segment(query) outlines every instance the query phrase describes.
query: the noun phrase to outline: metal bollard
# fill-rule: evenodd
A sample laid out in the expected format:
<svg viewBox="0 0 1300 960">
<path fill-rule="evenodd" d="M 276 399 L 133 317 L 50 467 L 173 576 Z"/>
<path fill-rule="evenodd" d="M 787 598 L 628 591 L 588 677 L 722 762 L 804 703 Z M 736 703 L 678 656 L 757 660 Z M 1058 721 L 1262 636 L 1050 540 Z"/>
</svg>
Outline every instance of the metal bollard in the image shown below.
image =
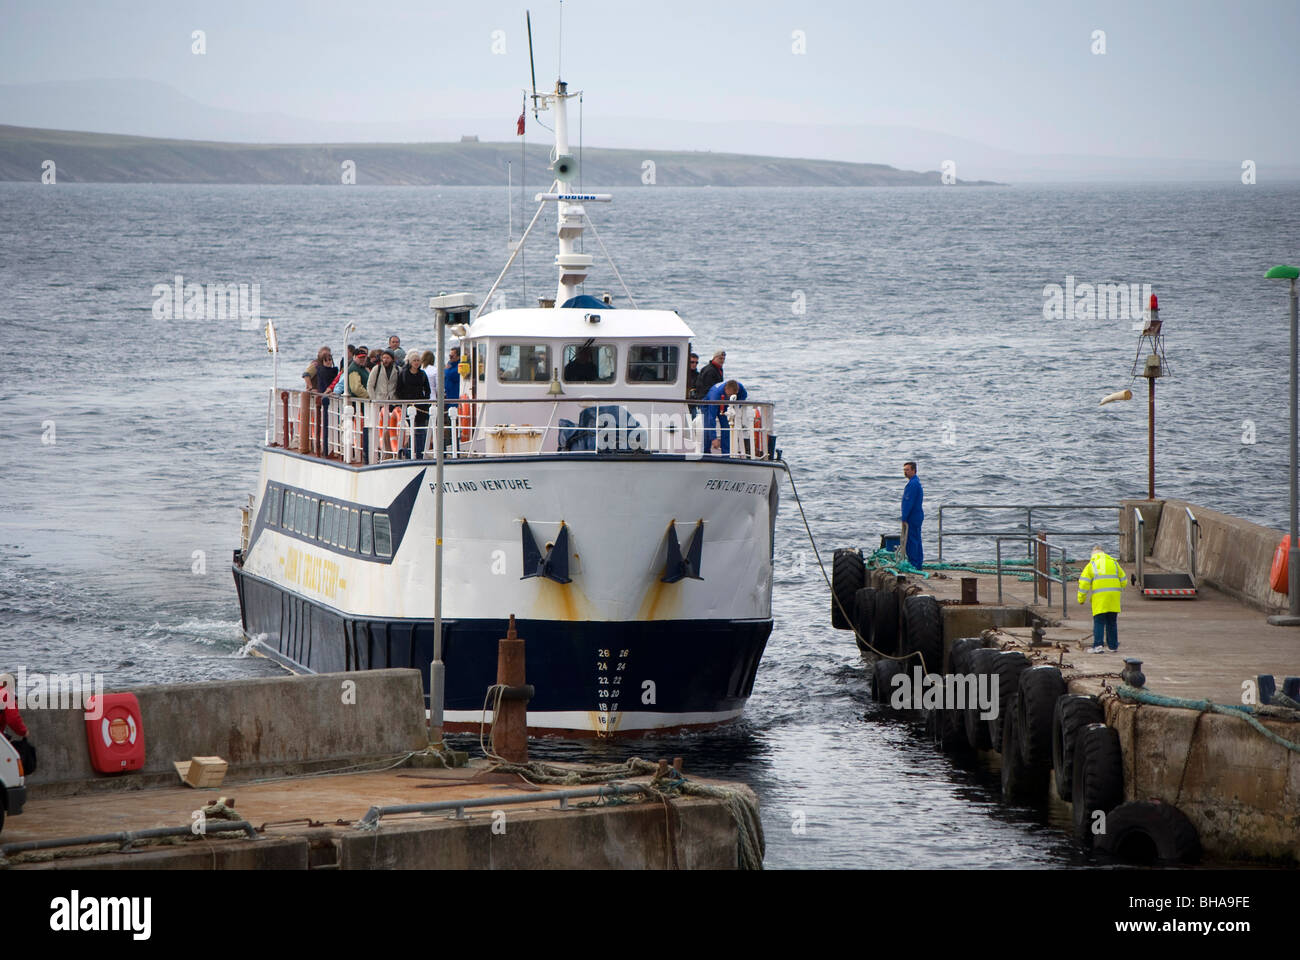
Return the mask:
<svg viewBox="0 0 1300 960">
<path fill-rule="evenodd" d="M 494 750 L 501 757 L 514 763 L 524 763 L 528 761 L 526 712 L 528 699 L 515 695 L 501 697 L 493 717 L 492 736 Z M 517 691 L 526 685 L 525 654 L 525 641 L 517 636 L 515 616 L 511 613 L 506 637 L 499 640 L 497 684 Z"/>
</svg>

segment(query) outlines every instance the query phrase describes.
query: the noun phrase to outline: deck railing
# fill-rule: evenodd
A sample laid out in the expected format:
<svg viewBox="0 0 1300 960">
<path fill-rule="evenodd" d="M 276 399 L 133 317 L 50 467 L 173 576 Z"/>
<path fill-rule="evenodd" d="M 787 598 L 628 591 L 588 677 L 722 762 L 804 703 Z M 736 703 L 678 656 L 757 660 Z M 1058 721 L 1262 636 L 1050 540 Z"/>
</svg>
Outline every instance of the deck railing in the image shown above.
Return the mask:
<svg viewBox="0 0 1300 960">
<path fill-rule="evenodd" d="M 949 503 L 938 507 L 938 560 L 943 561 L 943 543 L 945 538 L 962 537 L 1018 539 L 1026 543 L 1026 556 L 1034 556 L 1036 532 L 1043 532 L 1055 538 L 1097 538 L 1112 537 L 1117 534 L 1118 526 L 1075 530 L 1044 527 L 1040 516 L 1046 511 L 1054 518 L 1061 512 L 1093 512 L 1105 510 L 1118 510 L 1118 504 L 975 504 Z M 944 511 L 960 510 L 1011 511 L 1024 516 L 1023 525 L 1008 520 L 1008 525 L 1003 527 L 953 530 L 944 528 Z M 1039 513 L 1040 521 L 1036 524 L 1034 518 L 1035 511 Z"/>
<path fill-rule="evenodd" d="M 737 402 L 651 399 L 642 397 L 560 397 L 485 400 L 466 399 L 448 400 L 443 435 L 447 459 L 553 454 L 593 455 L 655 453 L 698 458 L 706 455 L 751 460 L 776 460 L 773 403 L 758 401 Z M 396 459 L 434 459 L 436 401 L 375 401 L 280 387 L 268 394 L 266 444 L 308 455 L 355 464 L 374 464 Z M 706 428 L 704 411 L 711 406 L 719 410 L 716 424 Z"/>
</svg>

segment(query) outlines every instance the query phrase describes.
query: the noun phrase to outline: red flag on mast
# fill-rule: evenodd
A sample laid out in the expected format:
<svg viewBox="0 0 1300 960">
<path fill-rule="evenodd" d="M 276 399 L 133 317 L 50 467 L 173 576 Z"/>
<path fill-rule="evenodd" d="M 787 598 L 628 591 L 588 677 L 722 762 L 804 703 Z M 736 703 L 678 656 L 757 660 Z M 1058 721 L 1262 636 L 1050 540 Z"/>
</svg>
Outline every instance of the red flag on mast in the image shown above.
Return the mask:
<svg viewBox="0 0 1300 960">
<path fill-rule="evenodd" d="M 525 132 L 525 116 L 526 110 L 521 110 L 521 113 L 517 120 L 517 136 L 522 136 Z"/>
</svg>

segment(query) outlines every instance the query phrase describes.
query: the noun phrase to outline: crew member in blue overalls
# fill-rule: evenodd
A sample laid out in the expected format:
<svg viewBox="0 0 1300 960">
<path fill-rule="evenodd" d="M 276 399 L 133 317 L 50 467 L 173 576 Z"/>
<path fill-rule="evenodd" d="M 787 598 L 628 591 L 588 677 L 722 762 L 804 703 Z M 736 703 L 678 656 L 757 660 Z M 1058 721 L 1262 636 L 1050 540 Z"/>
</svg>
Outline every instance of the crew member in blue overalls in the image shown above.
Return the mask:
<svg viewBox="0 0 1300 960">
<path fill-rule="evenodd" d="M 907 480 L 902 499 L 901 511 L 902 535 L 907 562 L 917 569 L 921 569 L 923 563 L 922 526 L 924 517 L 923 508 L 923 488 L 917 476 L 916 462 L 907 460 L 904 465 L 903 472 Z"/>
<path fill-rule="evenodd" d="M 730 454 L 730 423 L 726 405 L 718 403 L 704 403 L 703 408 L 704 438 L 704 453 L 713 453 Z M 744 385 L 733 379 L 716 384 L 710 388 L 703 398 L 706 401 L 723 401 L 742 402 L 747 399 L 747 392 Z"/>
</svg>

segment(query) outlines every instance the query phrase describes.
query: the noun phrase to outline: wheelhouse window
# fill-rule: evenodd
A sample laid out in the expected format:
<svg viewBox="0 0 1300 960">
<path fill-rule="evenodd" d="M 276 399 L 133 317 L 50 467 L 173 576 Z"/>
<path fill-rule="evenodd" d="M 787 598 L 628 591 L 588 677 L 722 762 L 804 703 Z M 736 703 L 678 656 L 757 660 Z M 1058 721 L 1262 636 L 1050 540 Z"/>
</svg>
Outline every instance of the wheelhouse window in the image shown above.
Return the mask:
<svg viewBox="0 0 1300 960">
<path fill-rule="evenodd" d="M 392 557 L 392 547 L 390 523 L 387 514 L 381 513 L 375 513 L 373 517 L 375 555 L 382 557 Z"/>
<path fill-rule="evenodd" d="M 310 538 L 315 539 L 317 531 L 316 522 L 317 518 L 319 499 L 314 497 L 309 499 L 309 506 L 306 517 L 306 527 L 302 532 Z"/>
<path fill-rule="evenodd" d="M 359 518 L 359 510 L 352 509 L 347 511 L 348 522 L 347 537 L 347 543 L 348 549 L 355 551 L 358 546 Z"/>
<path fill-rule="evenodd" d="M 279 489 L 273 485 L 270 489 L 268 497 L 268 510 L 267 521 L 269 526 L 277 526 L 279 521 L 280 496 Z"/>
<path fill-rule="evenodd" d="M 505 383 L 518 383 L 545 382 L 550 380 L 550 347 L 544 344 L 503 344 L 498 347 L 497 361 L 498 381 Z"/>
<path fill-rule="evenodd" d="M 563 349 L 562 358 L 563 362 L 562 377 L 566 383 L 611 383 L 615 380 L 617 365 L 617 350 L 614 344 L 595 344 L 589 340 L 583 343 L 566 344 Z"/>
<path fill-rule="evenodd" d="M 628 382 L 641 383 L 674 383 L 678 378 L 678 347 L 673 345 L 636 345 L 629 348 L 627 376 Z"/>
<path fill-rule="evenodd" d="M 330 542 L 332 531 L 332 512 L 329 503 L 321 503 L 319 510 L 319 538 L 325 542 Z"/>
<path fill-rule="evenodd" d="M 361 511 L 359 550 L 362 555 L 370 555 L 372 546 L 372 530 L 371 513 L 368 511 Z"/>
</svg>

